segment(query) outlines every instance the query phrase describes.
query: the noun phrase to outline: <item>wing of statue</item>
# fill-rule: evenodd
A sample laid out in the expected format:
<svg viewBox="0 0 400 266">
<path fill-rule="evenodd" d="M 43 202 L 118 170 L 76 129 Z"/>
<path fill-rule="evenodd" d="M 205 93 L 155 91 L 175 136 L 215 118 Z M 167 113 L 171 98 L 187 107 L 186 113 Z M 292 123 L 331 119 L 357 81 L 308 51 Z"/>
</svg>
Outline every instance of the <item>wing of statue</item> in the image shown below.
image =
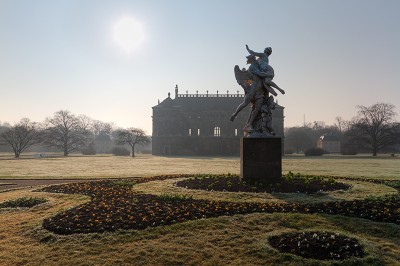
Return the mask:
<svg viewBox="0 0 400 266">
<path fill-rule="evenodd" d="M 246 70 L 241 70 L 237 64 L 234 68 L 235 77 L 238 83 L 242 86 L 245 91 L 246 94 L 247 92 L 250 87 L 252 83 L 252 75 Z"/>
</svg>

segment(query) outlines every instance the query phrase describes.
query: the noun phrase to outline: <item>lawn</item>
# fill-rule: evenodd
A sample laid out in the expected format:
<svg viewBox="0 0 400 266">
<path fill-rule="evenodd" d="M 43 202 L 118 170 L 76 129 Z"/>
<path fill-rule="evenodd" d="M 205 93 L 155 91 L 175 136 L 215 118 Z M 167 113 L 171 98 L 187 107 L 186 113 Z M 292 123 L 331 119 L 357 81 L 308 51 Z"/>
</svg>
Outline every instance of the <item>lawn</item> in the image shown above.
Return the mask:
<svg viewBox="0 0 400 266">
<path fill-rule="evenodd" d="M 218 174 L 227 173 L 239 174 L 240 170 L 240 160 L 236 157 L 164 157 L 139 154 L 136 158 L 106 155 L 98 156 L 80 156 L 74 155 L 66 157 L 35 158 L 31 155 L 26 155 L 19 159 L 13 159 L 10 154 L 1 154 L 0 159 L 0 179 L 9 178 L 102 178 L 151 176 L 155 175 L 189 173 L 187 174 L 210 173 Z M 392 157 L 384 155 L 374 158 L 370 156 L 325 156 L 319 157 L 287 156 L 283 157 L 283 173 L 291 171 L 295 173 L 299 172 L 305 174 L 319 174 L 350 177 L 389 178 L 400 178 L 400 157 Z"/>
<path fill-rule="evenodd" d="M 46 202 L 31 208 L 0 208 L 0 265 L 227 265 L 398 265 L 400 260 L 400 224 L 379 222 L 366 219 L 339 215 L 292 213 L 261 213 L 239 214 L 187 221 L 147 228 L 143 230 L 118 230 L 114 232 L 62 235 L 51 232 L 43 228 L 42 224 L 45 219 L 90 201 L 90 197 L 79 194 L 68 194 L 43 192 L 34 192 L 34 187 L 0 193 L 0 202 L 25 197 L 37 197 L 46 198 Z M 361 179 L 400 179 L 400 160 L 396 157 L 385 156 L 374 158 L 367 156 L 350 157 L 334 156 L 311 158 L 296 156 L 290 156 L 283 159 L 284 172 L 292 171 L 308 174 L 318 174 L 357 178 L 357 180 L 336 180 L 353 185 L 349 191 L 334 191 L 312 195 L 297 193 L 272 193 L 228 192 L 192 190 L 174 186 L 175 179 L 159 180 L 133 185 L 131 193 L 144 193 L 156 195 L 175 194 L 191 196 L 196 200 L 223 201 L 237 203 L 306 203 L 339 202 L 365 199 L 370 197 L 398 193 L 394 188 L 375 182 L 365 182 Z M 187 174 L 206 173 L 239 173 L 239 158 L 189 158 L 157 157 L 149 155 L 139 155 L 135 158 L 106 156 L 54 158 L 31 159 L 27 157 L 16 160 L 5 156 L 0 156 L 0 178 L 94 178 L 148 176 L 160 174 L 183 173 Z M 287 253 L 280 253 L 267 242 L 269 237 L 289 232 L 308 232 L 311 231 L 324 231 L 336 233 L 357 239 L 364 248 L 366 257 L 340 261 L 327 261 L 308 259 Z"/>
</svg>

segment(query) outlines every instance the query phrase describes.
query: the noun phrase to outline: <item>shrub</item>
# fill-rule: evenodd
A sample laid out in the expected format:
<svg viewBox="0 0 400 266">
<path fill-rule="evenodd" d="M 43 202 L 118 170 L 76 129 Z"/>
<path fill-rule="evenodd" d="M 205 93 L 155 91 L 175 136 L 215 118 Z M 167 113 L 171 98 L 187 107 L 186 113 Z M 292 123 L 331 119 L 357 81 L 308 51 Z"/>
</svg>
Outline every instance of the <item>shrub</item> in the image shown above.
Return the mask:
<svg viewBox="0 0 400 266">
<path fill-rule="evenodd" d="M 127 188 L 133 187 L 136 183 L 136 181 L 132 180 L 125 180 L 121 179 L 123 180 L 118 180 L 112 181 L 111 185 L 112 184 L 116 186 L 125 187 L 129 187 Z"/>
<path fill-rule="evenodd" d="M 357 155 L 357 150 L 354 148 L 348 147 L 344 147 L 343 149 L 342 147 L 341 154 L 344 155 Z"/>
<path fill-rule="evenodd" d="M 319 148 L 311 148 L 305 151 L 305 156 L 322 156 L 322 155 L 327 153 L 328 152 L 323 149 Z"/>
<path fill-rule="evenodd" d="M 179 194 L 174 194 L 164 193 L 159 196 L 159 198 L 165 201 L 182 201 L 189 200 L 193 199 L 193 196 L 189 195 Z"/>
<path fill-rule="evenodd" d="M 91 142 L 88 146 L 82 149 L 81 151 L 83 155 L 94 155 L 96 154 L 95 143 L 93 142 Z"/>
<path fill-rule="evenodd" d="M 284 154 L 293 154 L 294 152 L 294 150 L 290 149 L 285 149 L 284 152 Z"/>
<path fill-rule="evenodd" d="M 9 200 L 2 203 L 0 203 L 0 208 L 10 208 L 25 207 L 29 208 L 40 204 L 46 202 L 47 200 L 43 198 L 32 197 L 28 198 L 26 197 L 22 197 L 24 198 L 20 198 L 13 200 Z"/>
<path fill-rule="evenodd" d="M 117 156 L 130 156 L 130 151 L 127 149 L 123 147 L 115 147 L 111 150 L 112 154 L 113 154 Z"/>
</svg>

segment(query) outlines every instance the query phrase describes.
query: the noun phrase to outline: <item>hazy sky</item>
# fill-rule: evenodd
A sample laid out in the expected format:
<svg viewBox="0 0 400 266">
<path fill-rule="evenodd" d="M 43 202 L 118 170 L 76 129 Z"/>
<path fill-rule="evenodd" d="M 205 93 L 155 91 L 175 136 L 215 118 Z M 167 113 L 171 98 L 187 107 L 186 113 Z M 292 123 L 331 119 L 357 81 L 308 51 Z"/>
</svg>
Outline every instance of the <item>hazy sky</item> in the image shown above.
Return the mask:
<svg viewBox="0 0 400 266">
<path fill-rule="evenodd" d="M 324 121 L 333 125 L 336 115 L 350 120 L 356 113 L 355 105 L 370 105 L 377 102 L 386 102 L 394 104 L 400 114 L 399 74 L 400 70 L 400 1 L 309 0 L 297 1 L 234 1 L 230 0 L 172 1 L 108 1 L 0 0 L 0 121 L 14 123 L 27 116 L 35 121 L 41 121 L 60 109 L 66 109 L 76 114 L 84 114 L 99 120 L 113 122 L 122 127 L 141 127 L 151 134 L 151 107 L 167 97 L 169 91 L 173 96 L 175 84 L 179 86 L 180 92 L 203 93 L 208 89 L 210 93 L 242 90 L 236 82 L 233 72 L 234 64 L 245 68 L 246 44 L 256 51 L 262 51 L 268 45 L 274 49 L 269 61 L 275 70 L 275 82 L 287 91 L 286 95 L 278 97 L 279 104 L 285 107 L 285 126 L 302 125 L 304 114 L 307 122 Z M 114 38 L 114 27 L 119 20 L 129 17 L 142 24 L 145 40 L 128 54 Z"/>
</svg>

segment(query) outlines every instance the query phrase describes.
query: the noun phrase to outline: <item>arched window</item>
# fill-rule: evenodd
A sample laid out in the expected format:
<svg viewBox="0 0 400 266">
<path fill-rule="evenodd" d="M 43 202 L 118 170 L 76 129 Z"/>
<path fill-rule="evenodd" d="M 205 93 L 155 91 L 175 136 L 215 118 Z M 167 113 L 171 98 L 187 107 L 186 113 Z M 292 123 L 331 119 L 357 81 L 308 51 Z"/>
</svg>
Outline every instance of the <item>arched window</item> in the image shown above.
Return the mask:
<svg viewBox="0 0 400 266">
<path fill-rule="evenodd" d="M 238 134 L 238 129 L 235 129 L 234 134 L 236 137 Z"/>
<path fill-rule="evenodd" d="M 192 132 L 192 130 L 190 129 L 188 129 L 188 135 L 191 136 Z"/>
<path fill-rule="evenodd" d="M 216 137 L 220 137 L 221 132 L 220 131 L 220 127 L 214 127 L 214 136 Z"/>
<path fill-rule="evenodd" d="M 200 129 L 197 130 L 197 135 L 200 136 Z"/>
</svg>

